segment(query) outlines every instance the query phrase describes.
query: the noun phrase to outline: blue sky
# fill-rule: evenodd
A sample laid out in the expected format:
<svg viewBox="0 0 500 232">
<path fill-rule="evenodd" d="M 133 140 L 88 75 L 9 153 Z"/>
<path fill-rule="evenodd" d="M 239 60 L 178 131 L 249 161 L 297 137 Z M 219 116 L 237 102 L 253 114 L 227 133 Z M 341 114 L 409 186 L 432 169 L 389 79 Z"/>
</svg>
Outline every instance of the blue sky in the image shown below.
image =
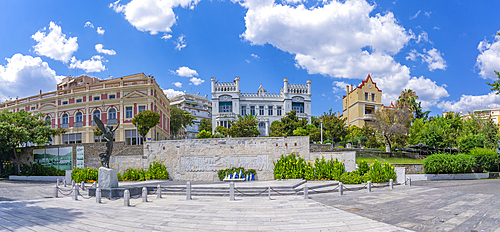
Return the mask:
<svg viewBox="0 0 500 232">
<path fill-rule="evenodd" d="M 477 108 L 500 108 L 500 97 L 491 92 L 485 82 L 496 80 L 493 70 L 500 70 L 500 36 L 495 36 L 500 30 L 500 1 L 363 1 L 244 0 L 236 1 L 172 0 L 90 1 L 3 1 L 0 10 L 0 78 L 0 100 L 37 95 L 40 89 L 45 92 L 55 90 L 56 83 L 64 76 L 87 74 L 104 79 L 139 73 L 152 74 L 168 95 L 187 92 L 210 96 L 210 78 L 215 77 L 220 81 L 233 81 L 235 76 L 241 76 L 240 87 L 242 92 L 249 93 L 256 92 L 260 84 L 270 93 L 278 93 L 285 77 L 292 83 L 305 84 L 308 79 L 312 80 L 312 115 L 320 115 L 331 108 L 335 111 L 341 111 L 345 86 L 349 84 L 357 85 L 370 74 L 383 93 L 383 104 L 390 104 L 406 88 L 413 89 L 419 96 L 423 106 L 435 115 L 447 111 L 465 112 Z"/>
</svg>

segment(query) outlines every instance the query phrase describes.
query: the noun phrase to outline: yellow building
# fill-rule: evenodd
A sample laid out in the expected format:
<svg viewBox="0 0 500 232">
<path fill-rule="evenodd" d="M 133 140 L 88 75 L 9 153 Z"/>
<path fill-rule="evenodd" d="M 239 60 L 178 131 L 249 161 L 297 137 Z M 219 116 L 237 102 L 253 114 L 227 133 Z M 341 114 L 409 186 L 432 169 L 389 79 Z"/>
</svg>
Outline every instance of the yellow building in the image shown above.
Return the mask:
<svg viewBox="0 0 500 232">
<path fill-rule="evenodd" d="M 373 116 L 377 109 L 383 106 L 381 102 L 382 96 L 382 91 L 377 87 L 375 81 L 374 83 L 369 74 L 368 76 L 360 85 L 355 88 L 351 85 L 346 87 L 346 95 L 343 96 L 343 109 L 342 113 L 341 118 L 347 118 L 347 122 L 348 126 L 357 125 L 355 126 L 361 127 L 373 119 Z"/>
</svg>

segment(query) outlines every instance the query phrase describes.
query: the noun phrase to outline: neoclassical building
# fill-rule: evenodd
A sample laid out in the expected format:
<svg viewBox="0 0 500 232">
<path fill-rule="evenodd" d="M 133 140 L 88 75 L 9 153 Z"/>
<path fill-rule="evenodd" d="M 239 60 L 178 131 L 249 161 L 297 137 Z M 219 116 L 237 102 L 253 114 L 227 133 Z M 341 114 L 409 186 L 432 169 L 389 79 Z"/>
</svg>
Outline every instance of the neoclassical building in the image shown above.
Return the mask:
<svg viewBox="0 0 500 232">
<path fill-rule="evenodd" d="M 212 107 L 212 125 L 213 131 L 218 126 L 230 127 L 229 122 L 237 119 L 237 115 L 246 115 L 248 114 L 255 115 L 259 122 L 258 127 L 262 136 L 268 136 L 270 132 L 269 129 L 272 122 L 279 120 L 289 112 L 295 110 L 299 118 L 305 118 L 311 123 L 311 80 L 307 80 L 306 84 L 292 84 L 288 83 L 288 78 L 283 78 L 283 88 L 281 88 L 280 93 L 268 93 L 261 84 L 256 93 L 240 93 L 240 77 L 235 77 L 234 82 L 219 82 L 212 76 L 211 81 Z"/>
<path fill-rule="evenodd" d="M 381 102 L 382 98 L 382 90 L 379 89 L 376 84 L 371 78 L 369 74 L 366 79 L 367 80 L 363 80 L 361 84 L 354 89 L 352 84 L 351 86 L 347 85 L 346 90 L 346 95 L 343 96 L 343 113 L 339 116 L 342 118 L 347 118 L 347 122 L 348 126 L 355 125 L 359 127 L 363 127 L 367 123 L 373 120 L 374 113 L 381 107 L 383 106 Z"/>
<path fill-rule="evenodd" d="M 160 123 L 146 135 L 146 139 L 155 140 L 164 140 L 170 138 L 170 104 L 165 94 L 153 78 L 141 73 L 113 79 L 105 80 L 84 75 L 76 77 L 67 76 L 59 83 L 56 91 L 40 94 L 25 98 L 0 103 L 0 110 L 7 110 L 14 112 L 22 110 L 36 113 L 41 112 L 46 115 L 45 120 L 50 121 L 52 128 L 64 128 L 68 132 L 53 138 L 52 144 L 56 145 L 61 144 L 88 143 L 104 141 L 100 136 L 94 136 L 93 130 L 96 126 L 92 116 L 97 116 L 106 125 L 116 126 L 119 122 L 119 128 L 115 132 L 115 141 L 124 141 L 129 145 L 138 145 L 142 143 L 141 138 L 132 122 L 133 117 L 143 110 L 154 110 L 161 115 Z"/>
</svg>

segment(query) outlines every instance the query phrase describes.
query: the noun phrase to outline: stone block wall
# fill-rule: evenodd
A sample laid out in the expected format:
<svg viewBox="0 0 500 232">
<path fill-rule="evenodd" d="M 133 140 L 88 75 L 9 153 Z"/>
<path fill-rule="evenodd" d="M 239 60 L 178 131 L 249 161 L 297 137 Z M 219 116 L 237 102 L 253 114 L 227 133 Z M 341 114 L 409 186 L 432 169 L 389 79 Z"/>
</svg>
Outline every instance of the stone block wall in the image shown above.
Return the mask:
<svg viewBox="0 0 500 232">
<path fill-rule="evenodd" d="M 356 152 L 356 156 L 367 157 L 383 157 L 381 158 L 388 157 L 405 158 L 418 159 L 423 159 L 426 157 L 417 153 L 401 152 L 383 152 L 379 149 L 375 149 L 347 148 L 336 148 L 329 144 L 311 144 L 311 152 L 341 152 L 352 151 Z"/>
</svg>

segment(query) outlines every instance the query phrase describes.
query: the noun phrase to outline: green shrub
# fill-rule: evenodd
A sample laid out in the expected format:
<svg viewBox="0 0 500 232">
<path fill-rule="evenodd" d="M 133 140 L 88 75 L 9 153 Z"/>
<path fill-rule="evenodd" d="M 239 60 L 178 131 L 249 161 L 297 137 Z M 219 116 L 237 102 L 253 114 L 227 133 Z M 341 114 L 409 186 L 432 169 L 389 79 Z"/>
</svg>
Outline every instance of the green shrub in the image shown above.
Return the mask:
<svg viewBox="0 0 500 232">
<path fill-rule="evenodd" d="M 295 154 L 296 153 L 291 153 L 291 154 L 287 156 L 281 155 L 279 160 L 277 160 L 274 164 L 274 175 L 275 179 L 300 179 L 304 178 L 304 174 L 306 163 L 306 161 L 301 157 L 297 158 Z"/>
<path fill-rule="evenodd" d="M 0 175 L 0 179 L 1 178 L 9 177 L 10 175 L 14 175 L 16 170 L 14 164 L 10 161 L 4 161 L 2 170 Z M 1 163 L 0 165 L 2 165 Z"/>
<path fill-rule="evenodd" d="M 371 166 L 371 168 L 368 172 L 363 175 L 363 180 L 366 181 L 370 181 L 373 183 L 380 183 L 387 182 L 391 179 L 395 180 L 396 178 L 396 174 L 394 168 L 388 163 L 387 162 L 382 165 L 379 161 L 375 160 Z"/>
<path fill-rule="evenodd" d="M 97 182 L 98 180 L 98 170 L 96 169 L 86 168 L 74 168 L 71 174 L 71 179 L 78 183 L 82 181 L 86 182 L 87 183 Z"/>
<path fill-rule="evenodd" d="M 241 169 L 241 171 L 244 177 L 245 176 L 250 175 L 252 172 L 255 178 L 256 174 L 256 171 L 253 169 L 246 170 L 242 167 L 237 167 L 239 168 L 232 167 L 234 168 L 223 169 L 218 171 L 218 178 L 222 181 L 226 176 L 230 174 L 234 174 L 235 171 L 239 175 L 240 171 Z"/>
<path fill-rule="evenodd" d="M 427 157 L 424 161 L 423 165 L 426 173 L 431 174 L 447 174 L 464 173 L 468 173 L 472 172 L 472 168 L 474 165 L 474 160 L 473 156 L 469 155 L 461 154 L 454 155 L 446 154 L 435 154 Z"/>
<path fill-rule="evenodd" d="M 291 179 L 322 180 L 338 180 L 345 171 L 345 167 L 343 163 L 338 161 L 337 159 L 331 160 L 326 161 L 325 158 L 315 158 L 314 164 L 310 161 L 306 161 L 301 156 L 297 157 L 295 153 L 291 153 L 291 154 L 287 156 L 281 155 L 280 159 L 274 163 L 274 175 L 275 179 Z"/>
<path fill-rule="evenodd" d="M 119 173 L 117 174 L 118 180 L 123 181 L 137 181 L 137 180 L 141 181 L 153 179 L 167 179 L 169 178 L 169 174 L 167 170 L 166 171 L 166 166 L 162 164 L 159 162 L 153 161 L 149 166 L 148 170 L 138 169 L 127 169 L 123 174 Z"/>
<path fill-rule="evenodd" d="M 491 171 L 496 170 L 499 160 L 497 152 L 495 150 L 491 149 L 481 148 L 477 147 L 470 150 L 470 154 L 474 159 L 474 164 L 473 169 L 475 173 L 486 171 Z"/>
<path fill-rule="evenodd" d="M 370 166 L 368 164 L 365 160 L 363 160 L 358 164 L 358 168 L 357 171 L 360 176 L 362 176 L 370 170 Z"/>
<path fill-rule="evenodd" d="M 363 179 L 361 175 L 360 176 L 358 172 L 344 172 L 340 177 L 339 181 L 343 183 L 344 184 L 358 184 L 363 183 Z"/>
<path fill-rule="evenodd" d="M 64 170 L 59 170 L 53 166 L 49 167 L 46 167 L 41 164 L 35 163 L 30 164 L 32 165 L 24 164 L 25 163 L 21 164 L 21 171 L 20 175 L 27 176 L 62 176 L 66 175 Z"/>
</svg>

